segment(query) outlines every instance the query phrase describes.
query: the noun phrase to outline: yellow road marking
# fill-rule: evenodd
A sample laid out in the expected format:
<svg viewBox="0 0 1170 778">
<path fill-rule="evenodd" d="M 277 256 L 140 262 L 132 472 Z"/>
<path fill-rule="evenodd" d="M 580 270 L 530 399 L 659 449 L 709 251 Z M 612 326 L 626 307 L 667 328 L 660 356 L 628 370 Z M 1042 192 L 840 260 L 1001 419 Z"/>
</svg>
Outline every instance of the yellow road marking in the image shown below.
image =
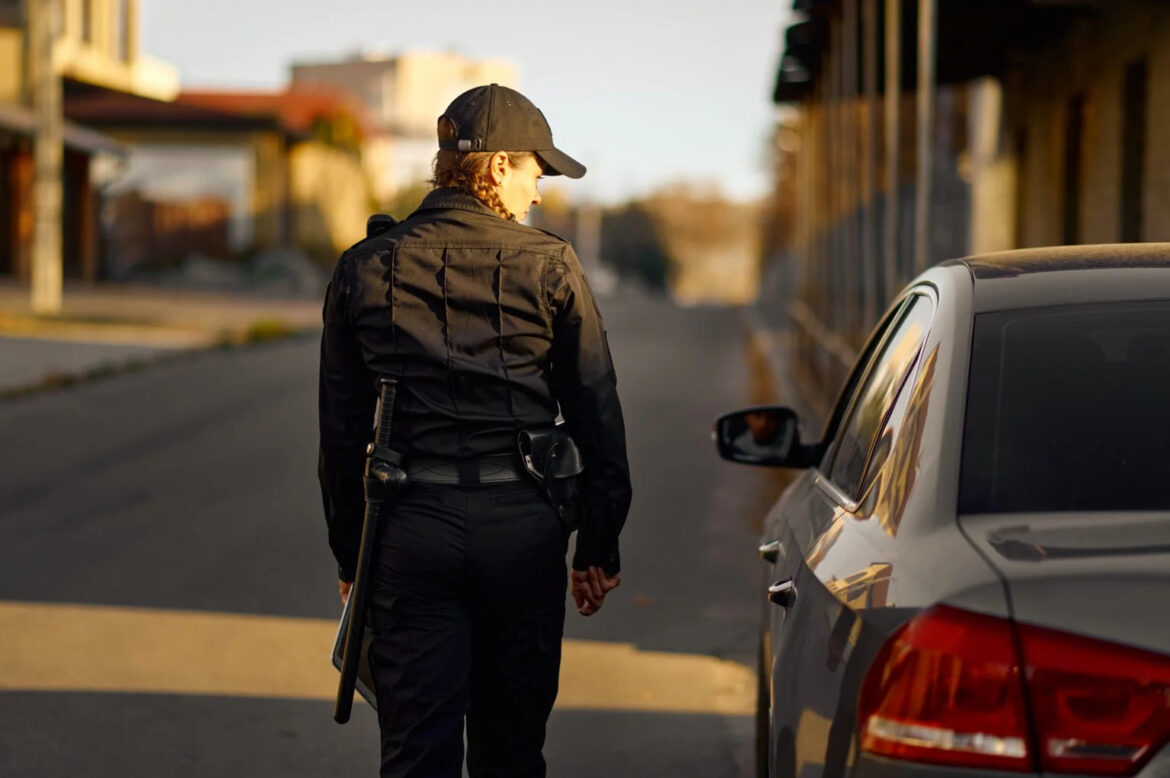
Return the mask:
<svg viewBox="0 0 1170 778">
<path fill-rule="evenodd" d="M 338 676 L 328 660 L 337 627 L 331 620 L 105 606 L 85 606 L 0 601 L 0 690 L 129 692 L 333 700 Z M 740 664 L 700 655 L 640 651 L 630 644 L 567 640 L 564 644 L 558 708 L 566 710 L 607 710 L 736 715 L 750 715 L 754 710 L 754 672 Z"/>
<path fill-rule="evenodd" d="M 604 709 L 735 715 L 752 715 L 755 710 L 755 673 L 744 665 L 703 655 L 642 651 L 629 644 L 565 640 L 557 708 L 567 709 Z"/>
</svg>

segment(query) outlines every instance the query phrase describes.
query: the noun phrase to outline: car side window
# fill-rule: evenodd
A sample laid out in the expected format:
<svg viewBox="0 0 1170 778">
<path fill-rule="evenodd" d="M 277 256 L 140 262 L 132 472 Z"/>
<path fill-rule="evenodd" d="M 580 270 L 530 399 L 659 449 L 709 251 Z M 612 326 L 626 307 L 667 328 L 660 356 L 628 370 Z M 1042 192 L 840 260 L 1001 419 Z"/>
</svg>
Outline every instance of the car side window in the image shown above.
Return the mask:
<svg viewBox="0 0 1170 778">
<path fill-rule="evenodd" d="M 836 452 L 829 469 L 829 479 L 848 496 L 856 498 L 864 468 L 873 444 L 908 377 L 925 340 L 933 312 L 933 303 L 927 296 L 920 294 L 912 297 L 856 393 L 847 417 L 838 434 L 834 448 Z"/>
<path fill-rule="evenodd" d="M 821 461 L 821 467 L 827 469 L 827 465 L 832 461 L 836 451 L 839 431 L 857 388 L 865 376 L 885 338 L 899 321 L 908 303 L 906 300 L 899 305 L 892 307 L 871 334 L 861 354 L 841 390 L 821 437 L 828 445 Z"/>
</svg>

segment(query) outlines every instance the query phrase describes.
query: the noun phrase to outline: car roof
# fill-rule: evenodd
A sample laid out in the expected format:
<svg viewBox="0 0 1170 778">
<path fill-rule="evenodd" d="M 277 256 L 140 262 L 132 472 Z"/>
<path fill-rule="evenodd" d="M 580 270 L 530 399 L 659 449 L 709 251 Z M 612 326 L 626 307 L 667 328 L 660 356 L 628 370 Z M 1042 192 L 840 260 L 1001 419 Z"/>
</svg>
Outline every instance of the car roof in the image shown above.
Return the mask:
<svg viewBox="0 0 1170 778">
<path fill-rule="evenodd" d="M 1170 243 L 1132 243 L 1052 247 L 1016 250 L 976 255 L 956 261 L 968 268 L 974 281 L 975 312 L 1070 304 L 1135 300 L 1170 299 Z"/>
</svg>

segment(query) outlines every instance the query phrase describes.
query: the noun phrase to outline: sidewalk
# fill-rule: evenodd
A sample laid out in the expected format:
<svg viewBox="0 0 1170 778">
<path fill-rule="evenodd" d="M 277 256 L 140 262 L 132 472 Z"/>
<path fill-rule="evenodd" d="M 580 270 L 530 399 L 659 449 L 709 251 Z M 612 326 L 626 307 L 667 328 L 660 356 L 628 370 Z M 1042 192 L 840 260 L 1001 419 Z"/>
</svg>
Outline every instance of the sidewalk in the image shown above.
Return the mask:
<svg viewBox="0 0 1170 778">
<path fill-rule="evenodd" d="M 767 365 L 771 379 L 772 396 L 766 402 L 794 409 L 801 421 L 801 439 L 809 440 L 820 434 L 832 402 L 832 398 L 819 398 L 810 396 L 811 389 L 798 378 L 795 368 L 792 343 L 791 325 L 784 326 L 784 317 L 778 314 L 770 316 L 757 305 L 741 308 L 742 321 L 754 348 L 758 349 Z"/>
<path fill-rule="evenodd" d="M 288 298 L 111 284 L 65 286 L 61 316 L 40 318 L 32 313 L 27 285 L 3 282 L 0 286 L 0 397 L 17 395 L 43 387 L 67 383 L 136 366 L 185 351 L 264 340 L 309 331 L 320 326 L 320 299 Z"/>
</svg>

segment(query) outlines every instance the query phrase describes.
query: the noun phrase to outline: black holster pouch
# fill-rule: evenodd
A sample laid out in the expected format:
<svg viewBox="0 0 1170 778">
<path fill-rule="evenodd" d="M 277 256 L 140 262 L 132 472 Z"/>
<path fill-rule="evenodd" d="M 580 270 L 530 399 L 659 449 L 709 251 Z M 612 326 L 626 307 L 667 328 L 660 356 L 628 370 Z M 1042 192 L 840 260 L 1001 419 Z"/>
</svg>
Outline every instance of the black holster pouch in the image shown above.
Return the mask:
<svg viewBox="0 0 1170 778">
<path fill-rule="evenodd" d="M 556 510 L 566 528 L 570 531 L 576 528 L 578 521 L 579 495 L 577 477 L 585 469 L 579 451 L 571 436 L 558 425 L 551 428 L 535 430 L 523 430 L 518 433 L 518 447 L 525 469 L 541 487 L 546 497 Z"/>
</svg>

